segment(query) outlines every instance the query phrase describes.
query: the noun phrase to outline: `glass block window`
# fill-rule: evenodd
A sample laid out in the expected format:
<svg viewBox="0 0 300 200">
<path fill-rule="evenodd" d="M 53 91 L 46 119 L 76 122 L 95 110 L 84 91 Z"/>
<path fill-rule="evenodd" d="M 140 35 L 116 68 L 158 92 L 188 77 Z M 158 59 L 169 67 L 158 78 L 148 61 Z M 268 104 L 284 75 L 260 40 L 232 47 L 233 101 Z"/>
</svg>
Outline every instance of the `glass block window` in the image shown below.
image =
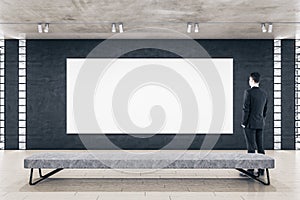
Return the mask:
<svg viewBox="0 0 300 200">
<path fill-rule="evenodd" d="M 296 55 L 295 62 L 295 138 L 296 136 L 295 141 L 296 142 L 295 146 L 297 150 L 300 150 L 300 40 L 296 40 L 295 43 L 295 57 Z"/>
<path fill-rule="evenodd" d="M 26 40 L 19 40 L 19 74 L 18 72 L 19 80 L 19 88 L 18 86 L 19 94 L 19 103 L 18 101 L 19 107 L 18 111 L 19 117 L 19 122 L 18 126 L 19 136 L 19 149 L 26 149 Z"/>
<path fill-rule="evenodd" d="M 5 96 L 4 98 L 5 92 L 5 43 L 4 39 L 0 39 L 0 148 L 2 151 L 5 147 Z"/>
<path fill-rule="evenodd" d="M 281 40 L 274 40 L 274 89 L 274 94 L 273 92 L 274 98 L 274 145 L 274 149 L 281 149 Z"/>
</svg>

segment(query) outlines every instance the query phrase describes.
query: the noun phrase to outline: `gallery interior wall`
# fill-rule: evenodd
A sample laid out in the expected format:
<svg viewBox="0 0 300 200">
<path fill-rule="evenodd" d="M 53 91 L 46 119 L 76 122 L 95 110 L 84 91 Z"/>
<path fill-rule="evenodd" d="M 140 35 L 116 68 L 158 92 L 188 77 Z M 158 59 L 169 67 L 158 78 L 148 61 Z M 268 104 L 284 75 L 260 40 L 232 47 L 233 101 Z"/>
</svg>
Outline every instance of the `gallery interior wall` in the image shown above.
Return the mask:
<svg viewBox="0 0 300 200">
<path fill-rule="evenodd" d="M 78 135 L 66 135 L 66 58 L 85 58 L 93 48 L 104 40 L 27 40 L 27 149 L 85 149 Z M 261 87 L 267 91 L 269 99 L 268 113 L 265 130 L 265 147 L 268 149 L 273 149 L 273 40 L 196 40 L 209 54 L 213 58 L 234 58 L 234 64 L 233 80 L 234 88 L 233 107 L 234 105 L 233 120 L 234 135 L 221 135 L 213 149 L 245 149 L 246 147 L 244 136 L 240 125 L 242 112 L 243 94 L 244 90 L 248 88 L 248 77 L 251 72 L 256 71 L 260 72 L 262 76 Z M 160 149 L 170 142 L 174 136 L 164 134 L 142 139 L 123 134 L 115 135 L 103 135 L 102 137 L 108 138 L 116 147 L 124 149 Z M 6 80 L 7 88 L 15 88 L 10 91 L 6 90 L 6 98 L 11 100 L 13 99 L 12 103 L 6 104 L 15 113 L 15 98 L 17 91 L 14 72 L 18 66 L 13 65 L 15 56 L 13 53 L 6 55 L 7 59 L 6 67 L 7 75 Z M 126 53 L 121 57 L 134 58 L 175 58 L 179 55 L 164 50 L 147 48 L 148 49 L 140 49 Z M 204 138 L 212 137 L 217 137 L 218 135 L 209 136 L 203 135 L 197 135 L 189 149 L 200 149 Z M 115 43 L 122 47 L 135 43 L 143 42 L 143 40 L 116 40 Z M 161 44 L 175 43 L 179 47 L 185 44 L 185 40 L 159 40 Z M 16 124 L 14 114 L 6 114 L 8 120 L 7 124 Z M 194 135 L 180 135 L 183 143 Z M 192 50 L 185 55 L 188 57 L 195 57 L 196 53 Z M 111 146 L 104 143 L 100 149 L 109 149 Z M 15 42 L 15 40 L 7 40 L 7 48 Z M 179 143 L 176 149 L 183 149 Z M 17 130 L 11 128 L 12 133 Z M 91 140 L 96 136 L 89 136 Z M 285 105 L 281 108 L 285 110 Z"/>
</svg>

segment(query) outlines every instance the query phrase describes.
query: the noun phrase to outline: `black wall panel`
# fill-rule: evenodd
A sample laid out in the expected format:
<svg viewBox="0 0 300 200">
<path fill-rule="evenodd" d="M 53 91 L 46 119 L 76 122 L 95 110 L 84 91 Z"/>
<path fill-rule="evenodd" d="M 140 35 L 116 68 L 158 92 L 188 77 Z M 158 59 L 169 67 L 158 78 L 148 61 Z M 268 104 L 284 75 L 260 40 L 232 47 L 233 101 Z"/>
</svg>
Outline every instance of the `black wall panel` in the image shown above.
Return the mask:
<svg viewBox="0 0 300 200">
<path fill-rule="evenodd" d="M 14 150 L 20 148 L 18 143 L 19 139 L 18 134 L 18 44 L 18 40 L 5 40 L 5 149 L 9 149 Z"/>
<path fill-rule="evenodd" d="M 104 40 L 27 40 L 27 132 L 27 149 L 85 149 L 78 135 L 66 135 L 66 58 L 70 57 L 77 58 L 85 58 L 93 48 Z M 243 91 L 248 88 L 248 77 L 251 72 L 256 71 L 260 72 L 262 76 L 261 86 L 268 92 L 269 98 L 269 107 L 265 130 L 265 146 L 269 149 L 273 149 L 273 40 L 197 40 L 212 58 L 234 58 L 234 123 L 234 135 L 221 135 L 214 147 L 216 149 L 245 149 L 246 145 L 240 124 L 242 110 Z M 103 135 L 102 138 L 107 137 L 115 144 L 121 148 L 126 149 L 157 149 L 161 148 L 171 141 L 174 135 L 157 135 L 151 138 L 141 139 L 134 138 L 127 135 L 120 134 L 116 135 Z M 166 58 L 179 57 L 175 54 L 164 50 L 149 48 L 145 48 L 126 53 L 121 57 L 140 58 Z M 213 138 L 217 135 L 211 136 L 197 135 L 189 149 L 199 149 L 205 137 L 209 137 Z M 120 48 L 133 43 L 143 42 L 143 40 L 116 40 L 115 43 L 120 45 Z M 184 45 L 185 40 L 161 40 L 160 44 L 175 43 L 180 49 L 180 45 Z M 184 55 L 188 57 L 196 57 L 192 49 Z M 188 140 L 193 135 L 181 135 L 182 141 Z M 104 143 L 101 147 L 101 149 L 111 148 Z M 179 143 L 177 149 L 183 148 Z M 93 136 L 89 136 L 93 141 Z"/>
<path fill-rule="evenodd" d="M 281 78 L 282 84 L 282 119 L 281 123 L 282 128 L 281 149 L 288 150 L 295 150 L 295 114 L 294 116 L 295 110 L 295 54 L 295 40 L 282 40 L 282 70 Z"/>
</svg>

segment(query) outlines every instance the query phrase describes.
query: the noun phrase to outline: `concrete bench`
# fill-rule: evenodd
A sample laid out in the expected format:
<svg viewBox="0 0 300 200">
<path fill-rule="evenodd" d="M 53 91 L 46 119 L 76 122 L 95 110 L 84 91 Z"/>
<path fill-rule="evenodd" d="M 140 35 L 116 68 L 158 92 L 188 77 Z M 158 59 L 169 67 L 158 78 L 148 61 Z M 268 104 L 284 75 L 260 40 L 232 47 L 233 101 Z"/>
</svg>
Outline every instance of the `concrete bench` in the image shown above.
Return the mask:
<svg viewBox="0 0 300 200">
<path fill-rule="evenodd" d="M 269 169 L 274 167 L 275 163 L 274 159 L 268 156 L 260 154 L 232 153 L 201 153 L 198 151 L 162 151 L 151 153 L 135 153 L 123 151 L 108 151 L 102 152 L 67 153 L 59 152 L 37 153 L 30 156 L 24 159 L 24 168 L 31 168 L 30 175 L 29 184 L 34 185 L 43 180 L 64 169 L 106 169 L 110 168 L 115 169 L 169 169 L 235 169 L 245 174 L 251 178 L 265 185 L 270 185 Z M 256 168 L 266 169 L 267 181 L 263 180 L 256 176 L 247 172 L 245 169 L 258 169 Z M 37 181 L 33 182 L 33 170 L 38 168 L 40 177 Z M 56 169 L 44 175 L 42 175 L 41 169 Z"/>
</svg>

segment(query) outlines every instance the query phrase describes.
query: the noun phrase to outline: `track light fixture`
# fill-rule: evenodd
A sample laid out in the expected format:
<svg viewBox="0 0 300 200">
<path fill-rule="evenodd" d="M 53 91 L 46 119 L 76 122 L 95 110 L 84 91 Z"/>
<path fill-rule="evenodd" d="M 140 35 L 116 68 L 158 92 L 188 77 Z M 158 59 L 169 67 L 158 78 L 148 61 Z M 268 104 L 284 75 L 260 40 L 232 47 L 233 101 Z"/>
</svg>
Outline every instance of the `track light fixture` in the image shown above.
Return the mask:
<svg viewBox="0 0 300 200">
<path fill-rule="evenodd" d="M 200 32 L 199 31 L 199 23 L 195 23 L 189 22 L 187 24 L 187 33 L 192 33 L 192 31 L 196 33 Z"/>
<path fill-rule="evenodd" d="M 261 25 L 261 29 L 263 33 L 266 33 L 267 32 L 266 25 L 267 24 L 263 23 Z"/>
<path fill-rule="evenodd" d="M 200 24 L 196 23 L 194 25 L 194 32 L 197 33 L 199 32 L 199 25 Z"/>
<path fill-rule="evenodd" d="M 42 25 L 40 22 L 38 25 L 38 33 L 42 33 L 43 32 Z"/>
<path fill-rule="evenodd" d="M 268 28 L 268 33 L 272 33 L 273 31 L 273 24 L 271 23 L 269 23 Z"/>
<path fill-rule="evenodd" d="M 273 24 L 271 23 L 262 23 L 261 26 L 261 31 L 264 33 L 268 33 L 266 32 L 271 33 L 273 32 Z"/>
<path fill-rule="evenodd" d="M 112 33 L 115 33 L 116 31 L 116 23 L 112 23 L 111 30 Z"/>
<path fill-rule="evenodd" d="M 124 32 L 123 25 L 123 23 L 119 23 L 119 31 L 120 33 Z"/>
<path fill-rule="evenodd" d="M 49 23 L 45 23 L 44 25 L 44 29 L 43 26 L 43 24 L 42 23 L 38 23 L 38 33 L 44 33 L 42 32 L 47 33 L 49 32 Z"/>
<path fill-rule="evenodd" d="M 187 24 L 187 33 L 191 33 L 192 29 L 192 24 L 193 23 L 189 22 Z"/>
<path fill-rule="evenodd" d="M 49 23 L 46 23 L 44 27 L 44 33 L 48 33 L 49 31 Z"/>
<path fill-rule="evenodd" d="M 111 31 L 112 33 L 116 33 L 118 28 L 119 33 L 123 33 L 124 31 L 123 23 L 121 22 L 117 23 L 112 23 L 111 26 Z"/>
</svg>

